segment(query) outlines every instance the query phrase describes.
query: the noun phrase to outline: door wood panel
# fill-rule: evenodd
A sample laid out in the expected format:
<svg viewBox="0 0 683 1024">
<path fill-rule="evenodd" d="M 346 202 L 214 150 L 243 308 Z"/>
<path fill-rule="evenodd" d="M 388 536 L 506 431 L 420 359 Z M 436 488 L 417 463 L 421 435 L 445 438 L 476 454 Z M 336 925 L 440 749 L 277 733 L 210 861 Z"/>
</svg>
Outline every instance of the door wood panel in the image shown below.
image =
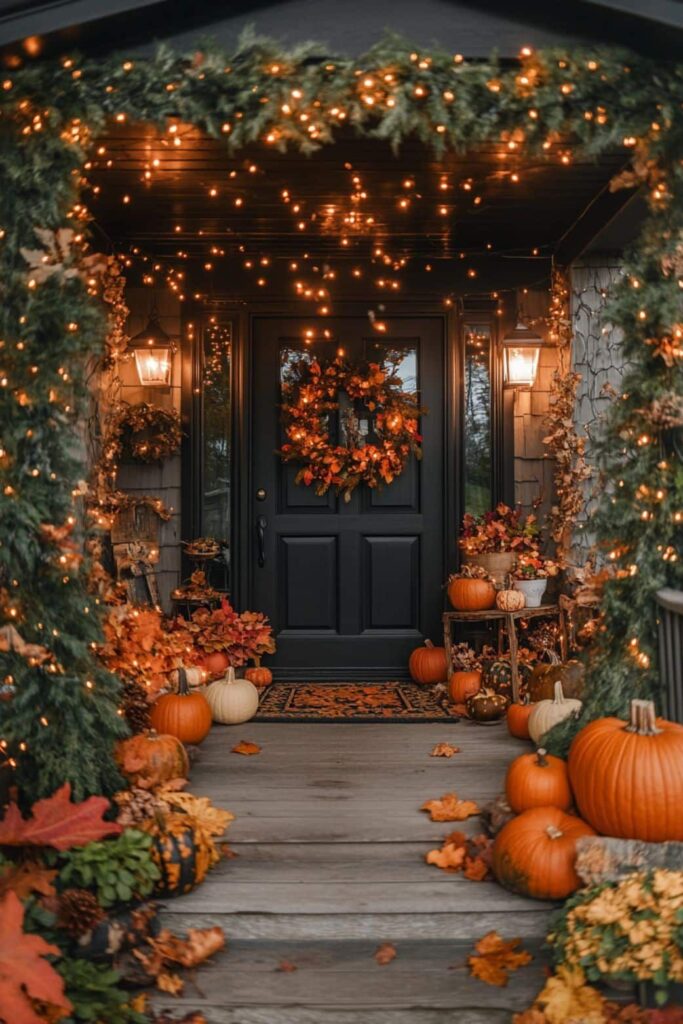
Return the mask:
<svg viewBox="0 0 683 1024">
<path fill-rule="evenodd" d="M 334 358 L 339 345 L 351 361 L 380 359 L 383 348 L 402 348 L 406 353 L 400 370 L 411 388 L 417 383 L 421 403 L 429 412 L 422 418 L 423 460 L 411 459 L 402 475 L 380 491 L 361 484 L 348 502 L 331 491 L 319 497 L 312 488 L 294 482 L 298 466 L 283 464 L 276 451 L 282 442 L 280 419 L 280 379 L 282 350 L 305 348 L 302 339 L 311 319 L 263 314 L 253 317 L 251 336 L 252 382 L 251 438 L 252 442 L 249 512 L 250 605 L 267 613 L 273 624 L 279 651 L 269 662 L 279 678 L 404 678 L 409 652 L 426 637 L 439 638 L 445 563 L 445 492 L 444 422 L 445 418 L 444 323 L 443 316 L 395 316 L 390 319 L 390 337 L 372 335 L 366 317 L 354 315 L 324 319 L 332 340 L 315 342 L 312 351 L 320 358 Z M 264 564 L 260 567 L 256 517 L 265 517 Z M 256 500 L 258 489 L 265 491 L 265 500 Z"/>
</svg>

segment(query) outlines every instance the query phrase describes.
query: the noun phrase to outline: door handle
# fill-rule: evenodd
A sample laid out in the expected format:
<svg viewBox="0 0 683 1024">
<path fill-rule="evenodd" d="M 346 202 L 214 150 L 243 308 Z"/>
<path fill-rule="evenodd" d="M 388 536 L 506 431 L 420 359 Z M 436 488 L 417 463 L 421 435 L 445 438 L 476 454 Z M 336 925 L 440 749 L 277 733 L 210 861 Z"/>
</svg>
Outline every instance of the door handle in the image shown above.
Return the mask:
<svg viewBox="0 0 683 1024">
<path fill-rule="evenodd" d="M 267 520 L 265 516 L 261 515 L 256 518 L 256 528 L 258 548 L 258 564 L 261 569 L 265 566 L 265 535 L 267 524 Z"/>
</svg>

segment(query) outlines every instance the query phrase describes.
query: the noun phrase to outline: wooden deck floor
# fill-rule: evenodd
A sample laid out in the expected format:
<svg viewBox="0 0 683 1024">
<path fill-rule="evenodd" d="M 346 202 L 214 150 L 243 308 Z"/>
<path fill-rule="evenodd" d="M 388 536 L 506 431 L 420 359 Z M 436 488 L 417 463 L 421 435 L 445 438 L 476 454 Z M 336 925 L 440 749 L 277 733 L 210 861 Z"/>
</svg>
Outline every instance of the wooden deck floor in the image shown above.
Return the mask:
<svg viewBox="0 0 683 1024">
<path fill-rule="evenodd" d="M 223 862 L 195 892 L 169 903 L 164 917 L 173 928 L 222 924 L 229 947 L 198 974 L 196 991 L 190 982 L 176 1009 L 203 1011 L 211 1024 L 353 1024 L 500 1024 L 528 1005 L 543 984 L 544 955 L 538 950 L 546 931 L 551 906 L 512 896 L 492 882 L 475 883 L 425 864 L 423 855 L 456 826 L 431 822 L 418 808 L 426 800 L 452 790 L 482 803 L 500 793 L 505 766 L 525 745 L 509 737 L 503 727 L 482 728 L 467 724 L 300 724 L 260 723 L 234 727 L 214 727 L 192 772 L 192 789 L 237 814 L 228 837 L 239 858 Z M 476 939 L 494 927 L 507 937 L 520 936 L 535 955 L 533 964 L 514 975 L 507 988 L 497 989 L 470 978 L 464 962 Z M 394 942 L 398 956 L 388 966 L 378 967 L 372 954 L 381 942 Z M 263 747 L 259 756 L 243 757 L 229 752 L 239 739 L 255 740 Z M 446 739 L 462 749 L 451 759 L 429 757 L 433 745 Z M 476 817 L 464 824 L 464 831 L 481 831 Z M 296 965 L 297 971 L 277 970 L 282 960 Z"/>
</svg>

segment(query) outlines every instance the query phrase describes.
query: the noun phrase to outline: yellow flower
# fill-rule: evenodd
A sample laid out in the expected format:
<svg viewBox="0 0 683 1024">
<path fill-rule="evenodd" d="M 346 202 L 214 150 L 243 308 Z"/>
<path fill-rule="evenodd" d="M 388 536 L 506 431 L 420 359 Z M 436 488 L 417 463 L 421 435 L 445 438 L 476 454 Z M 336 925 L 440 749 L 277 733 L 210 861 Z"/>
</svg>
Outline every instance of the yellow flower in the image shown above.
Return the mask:
<svg viewBox="0 0 683 1024">
<path fill-rule="evenodd" d="M 655 930 L 654 922 L 648 920 L 641 920 L 629 929 L 628 922 L 621 925 L 626 933 L 628 934 L 629 942 L 634 945 L 639 945 L 655 937 Z"/>
</svg>

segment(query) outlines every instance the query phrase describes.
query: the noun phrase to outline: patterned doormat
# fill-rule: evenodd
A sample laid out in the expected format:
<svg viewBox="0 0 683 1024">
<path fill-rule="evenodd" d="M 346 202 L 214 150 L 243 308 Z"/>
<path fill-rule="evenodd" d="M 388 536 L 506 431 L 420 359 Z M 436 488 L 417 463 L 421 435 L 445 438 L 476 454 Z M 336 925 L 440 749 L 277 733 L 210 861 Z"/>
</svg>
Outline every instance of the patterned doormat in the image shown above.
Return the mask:
<svg viewBox="0 0 683 1024">
<path fill-rule="evenodd" d="M 259 708 L 254 720 L 263 721 L 407 722 L 456 721 L 459 717 L 442 694 L 435 695 L 431 689 L 411 682 L 365 683 L 298 683 L 276 682 L 268 686 L 261 696 Z"/>
</svg>

